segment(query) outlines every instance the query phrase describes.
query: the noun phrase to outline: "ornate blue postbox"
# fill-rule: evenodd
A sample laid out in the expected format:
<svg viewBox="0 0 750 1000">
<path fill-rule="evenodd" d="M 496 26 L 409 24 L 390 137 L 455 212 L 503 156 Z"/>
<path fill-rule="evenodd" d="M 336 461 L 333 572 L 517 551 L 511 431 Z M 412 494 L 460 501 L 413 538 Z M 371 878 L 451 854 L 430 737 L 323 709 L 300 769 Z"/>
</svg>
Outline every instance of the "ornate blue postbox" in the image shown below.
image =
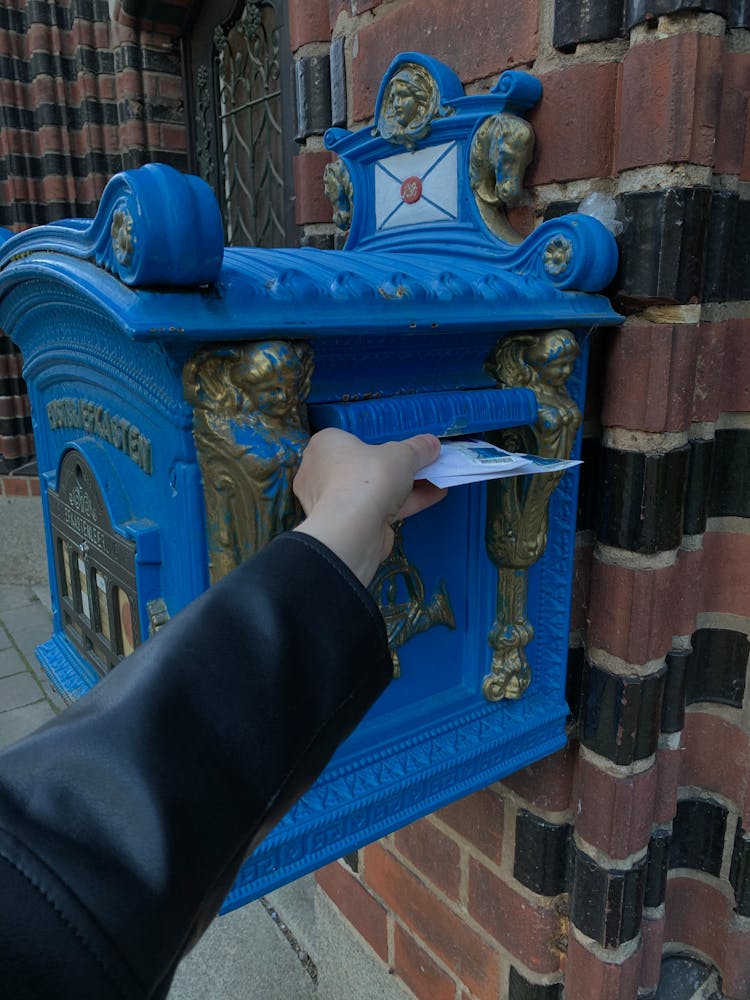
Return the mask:
<svg viewBox="0 0 750 1000">
<path fill-rule="evenodd" d="M 42 481 L 55 631 L 37 653 L 55 685 L 70 700 L 84 692 L 176 611 L 299 517 L 290 484 L 309 433 L 324 426 L 344 427 L 372 443 L 428 430 L 443 436 L 482 435 L 509 448 L 556 458 L 577 455 L 589 330 L 621 321 L 600 294 L 617 266 L 614 239 L 597 219 L 575 213 L 544 223 L 524 240 L 512 230 L 504 211 L 518 199 L 534 136 L 523 114 L 542 96 L 539 82 L 525 73 L 504 72 L 491 94 L 467 97 L 451 69 L 421 54 L 403 53 L 392 62 L 379 91 L 374 128 L 329 131 L 325 142 L 339 156 L 324 175 L 337 226 L 348 233 L 345 250 L 225 248 L 217 206 L 204 182 L 156 164 L 118 175 L 108 184 L 96 219 L 67 221 L 7 238 L 0 251 L 0 323 L 24 353 Z M 237 906 L 553 751 L 565 743 L 564 688 L 576 505 L 577 469 L 454 488 L 444 502 L 405 524 L 371 587 L 385 617 L 396 675 L 393 683 L 313 787 L 246 863 L 226 906 Z"/>
</svg>

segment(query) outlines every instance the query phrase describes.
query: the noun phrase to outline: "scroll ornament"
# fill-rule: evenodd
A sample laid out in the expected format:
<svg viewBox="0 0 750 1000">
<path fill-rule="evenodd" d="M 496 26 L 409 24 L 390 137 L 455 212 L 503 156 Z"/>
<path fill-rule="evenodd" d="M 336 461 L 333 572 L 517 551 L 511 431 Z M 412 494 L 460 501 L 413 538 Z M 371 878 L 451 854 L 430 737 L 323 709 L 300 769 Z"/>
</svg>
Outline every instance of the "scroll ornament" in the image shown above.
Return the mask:
<svg viewBox="0 0 750 1000">
<path fill-rule="evenodd" d="M 543 555 L 547 540 L 549 499 L 564 472 L 553 472 L 497 480 L 488 484 L 486 532 L 487 551 L 498 572 L 496 617 L 489 634 L 489 643 L 493 650 L 491 671 L 484 679 L 483 692 L 489 701 L 520 698 L 530 683 L 532 673 L 524 650 L 535 634 L 527 614 L 528 568 Z M 554 330 L 538 335 L 523 335 L 506 338 L 497 344 L 485 368 L 502 388 L 527 387 L 537 398 L 538 412 L 536 422 L 529 426 L 500 431 L 488 436 L 506 450 L 534 453 L 547 458 L 569 458 L 581 420 L 581 413 L 565 387 L 579 351 L 577 342 L 569 331 Z"/>
<path fill-rule="evenodd" d="M 414 636 L 440 624 L 455 629 L 455 620 L 445 582 L 441 580 L 435 593 L 429 602 L 425 602 L 425 587 L 420 574 L 409 561 L 404 551 L 401 530 L 402 522 L 393 522 L 394 544 L 391 553 L 381 564 L 371 585 L 370 590 L 384 618 L 394 671 L 394 677 L 401 677 L 401 667 L 398 649 Z"/>
</svg>

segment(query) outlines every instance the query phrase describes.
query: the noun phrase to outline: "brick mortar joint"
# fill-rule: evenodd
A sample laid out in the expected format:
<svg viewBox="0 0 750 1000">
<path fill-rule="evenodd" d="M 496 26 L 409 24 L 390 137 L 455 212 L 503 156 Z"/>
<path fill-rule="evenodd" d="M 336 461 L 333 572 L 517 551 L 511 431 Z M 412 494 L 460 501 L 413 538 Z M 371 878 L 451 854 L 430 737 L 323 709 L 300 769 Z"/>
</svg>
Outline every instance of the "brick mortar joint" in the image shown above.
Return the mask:
<svg viewBox="0 0 750 1000">
<path fill-rule="evenodd" d="M 482 924 L 478 922 L 462 901 L 456 900 L 434 891 L 432 883 L 428 882 L 424 887 L 442 903 L 451 914 L 461 921 L 469 930 L 495 951 L 506 956 L 510 959 L 514 958 Z M 558 901 L 568 893 L 553 897 L 540 896 L 525 887 L 513 877 L 508 877 L 507 873 L 499 872 L 496 865 L 484 864 L 495 876 L 500 878 L 510 890 L 528 901 L 528 903 L 538 909 L 539 900 L 543 903 L 543 909 L 562 919 Z M 405 867 L 412 874 L 418 876 L 424 883 L 424 874 L 417 868 L 410 867 L 400 854 L 396 855 L 389 851 L 392 857 Z M 368 890 L 379 903 L 384 906 L 388 913 L 392 913 L 391 906 L 367 883 L 365 874 L 365 884 Z M 396 914 L 393 914 L 395 920 L 407 929 L 411 937 L 423 944 L 422 940 L 415 931 Z M 431 954 L 428 946 L 424 945 L 426 951 Z M 333 906 L 337 905 L 328 897 Z"/>
<path fill-rule="evenodd" d="M 483 855 L 473 858 L 519 896 L 525 899 L 536 908 L 552 912 L 560 916 L 560 899 L 568 894 L 566 890 L 554 896 L 549 896 L 535 892 L 519 880 L 503 866 L 496 864 Z M 481 932 L 482 936 L 494 941 L 494 939 L 472 915 L 464 905 L 463 899 L 450 897 L 432 882 L 423 870 L 408 859 L 394 847 L 389 847 L 389 853 L 405 868 L 422 881 L 425 888 L 453 913 L 457 915 L 476 932 Z"/>
<path fill-rule="evenodd" d="M 540 807 L 505 785 L 502 785 L 502 797 L 504 801 L 510 808 L 506 811 L 508 815 L 508 821 L 514 835 L 517 813 L 522 810 L 555 825 L 564 825 L 569 824 L 573 821 L 572 807 L 569 806 L 562 810 L 551 810 Z M 494 864 L 488 859 L 490 865 Z"/>
<path fill-rule="evenodd" d="M 681 868 L 675 867 L 668 870 L 667 877 L 667 883 L 677 880 L 688 880 L 698 882 L 722 895 L 731 907 L 735 905 L 734 891 L 728 879 L 718 876 L 712 875 L 695 868 Z M 750 918 L 747 925 L 750 927 Z"/>
<path fill-rule="evenodd" d="M 630 30 L 631 48 L 644 44 L 652 44 L 687 35 L 724 38 L 726 31 L 726 20 L 718 14 L 699 11 L 677 11 L 677 12 L 659 15 L 657 27 L 651 27 L 647 24 L 634 25 Z"/>
<path fill-rule="evenodd" d="M 609 758 L 596 752 L 582 744 L 579 748 L 579 754 L 580 758 L 590 764 L 609 777 L 615 780 L 634 778 L 646 773 L 653 768 L 656 762 L 656 754 L 651 754 L 645 758 L 640 759 L 628 764 L 617 764 Z M 572 806 L 574 814 L 578 812 L 574 802 Z"/>
<path fill-rule="evenodd" d="M 331 42 L 315 40 L 302 43 L 293 52 L 295 64 L 299 60 L 311 57 L 330 56 Z"/>
<path fill-rule="evenodd" d="M 667 550 L 650 555 L 635 552 L 610 546 L 598 540 L 594 547 L 594 558 L 602 564 L 628 570 L 646 573 L 650 573 L 671 568 L 677 564 L 679 549 Z"/>
<path fill-rule="evenodd" d="M 672 432 L 653 432 L 627 429 L 617 426 L 606 426 L 602 427 L 602 446 L 610 449 L 627 452 L 639 453 L 647 457 L 662 457 L 685 447 L 688 443 L 688 431 Z"/>
<path fill-rule="evenodd" d="M 732 302 L 722 303 L 705 303 L 701 309 L 701 318 L 702 322 L 714 324 L 722 324 L 731 322 L 735 320 L 750 320 L 750 301 L 737 300 Z"/>
<path fill-rule="evenodd" d="M 571 920 L 570 927 L 570 933 L 584 949 L 595 956 L 598 960 L 607 965 L 621 965 L 636 954 L 642 948 L 642 931 L 638 933 L 634 938 L 620 945 L 616 948 L 606 948 L 580 931 Z"/>
<path fill-rule="evenodd" d="M 727 516 L 725 517 L 711 517 L 707 519 L 706 528 L 706 533 L 715 534 L 726 534 L 738 536 L 750 535 L 750 518 L 738 516 Z"/>
<path fill-rule="evenodd" d="M 620 873 L 627 874 L 648 860 L 648 843 L 624 858 L 613 857 L 585 840 L 576 830 L 573 835 L 573 843 L 577 849 L 600 868 L 611 873 Z"/>
<path fill-rule="evenodd" d="M 416 930 L 403 920 L 395 915 L 389 914 L 389 921 L 390 933 L 394 941 L 388 943 L 393 946 L 389 952 L 389 970 L 395 972 L 401 978 L 395 964 L 395 929 L 397 925 L 402 933 L 416 943 L 419 948 L 426 953 L 431 960 L 453 981 L 457 989 L 460 988 L 461 982 L 456 972 L 431 946 Z"/>
<path fill-rule="evenodd" d="M 462 905 L 460 898 L 455 899 L 447 894 L 440 886 L 436 885 L 425 871 L 417 864 L 399 850 L 394 843 L 389 842 L 384 849 L 405 869 L 420 879 L 426 889 L 444 905 L 456 912 L 460 912 Z M 367 885 L 367 873 L 365 872 L 363 884 Z M 499 874 L 496 869 L 494 874 Z M 484 858 L 481 863 L 485 863 Z"/>
</svg>

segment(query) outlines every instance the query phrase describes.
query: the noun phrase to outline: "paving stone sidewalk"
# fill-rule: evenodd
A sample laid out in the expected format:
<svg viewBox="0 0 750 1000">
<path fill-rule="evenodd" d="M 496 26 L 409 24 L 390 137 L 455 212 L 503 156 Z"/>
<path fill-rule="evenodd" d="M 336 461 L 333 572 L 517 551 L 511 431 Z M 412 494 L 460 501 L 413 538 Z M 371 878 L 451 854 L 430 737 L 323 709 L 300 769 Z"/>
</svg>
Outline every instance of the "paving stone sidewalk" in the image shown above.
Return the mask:
<svg viewBox="0 0 750 1000">
<path fill-rule="evenodd" d="M 7 746 L 33 731 L 60 711 L 65 703 L 52 687 L 34 653 L 35 647 L 49 638 L 52 631 L 52 620 L 48 609 L 39 599 L 31 586 L 20 584 L 0 584 L 0 748 Z"/>
</svg>

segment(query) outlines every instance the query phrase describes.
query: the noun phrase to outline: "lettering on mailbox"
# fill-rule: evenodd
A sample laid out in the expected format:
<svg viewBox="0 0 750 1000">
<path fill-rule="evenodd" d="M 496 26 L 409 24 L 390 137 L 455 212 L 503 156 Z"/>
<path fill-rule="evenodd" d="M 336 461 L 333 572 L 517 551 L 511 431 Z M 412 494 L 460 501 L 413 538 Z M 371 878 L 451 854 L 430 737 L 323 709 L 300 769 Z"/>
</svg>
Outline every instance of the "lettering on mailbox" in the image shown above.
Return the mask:
<svg viewBox="0 0 750 1000">
<path fill-rule="evenodd" d="M 123 453 L 148 475 L 152 475 L 152 452 L 151 441 L 133 424 L 123 417 L 111 414 L 109 410 L 94 401 L 74 398 L 63 398 L 47 403 L 47 416 L 50 429 L 78 429 L 101 438 Z"/>
</svg>

